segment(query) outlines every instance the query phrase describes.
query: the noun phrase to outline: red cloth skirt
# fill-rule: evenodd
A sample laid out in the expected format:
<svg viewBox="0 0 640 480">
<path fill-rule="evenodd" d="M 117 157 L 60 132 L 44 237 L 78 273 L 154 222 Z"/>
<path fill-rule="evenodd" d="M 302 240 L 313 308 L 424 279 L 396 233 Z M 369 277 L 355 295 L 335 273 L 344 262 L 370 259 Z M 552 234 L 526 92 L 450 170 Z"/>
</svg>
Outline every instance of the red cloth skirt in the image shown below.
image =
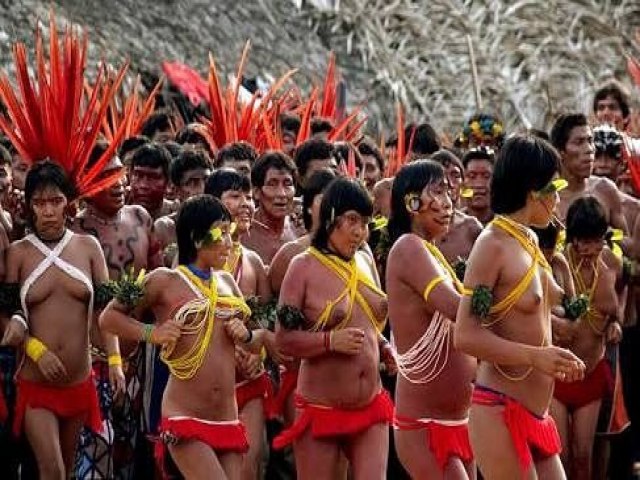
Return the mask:
<svg viewBox="0 0 640 480">
<path fill-rule="evenodd" d="M 271 418 L 273 409 L 273 390 L 271 380 L 269 376 L 265 371 L 258 377 L 236 385 L 235 389 L 238 411 L 241 412 L 248 402 L 254 399 L 262 399 L 263 407 L 266 418 Z"/>
<path fill-rule="evenodd" d="M 544 459 L 560 453 L 562 449 L 561 442 L 554 420 L 548 414 L 543 417 L 539 417 L 528 410 L 517 401 L 506 395 L 488 388 L 475 385 L 472 397 L 472 404 L 488 406 L 504 405 L 503 415 L 505 424 L 511 435 L 521 468 L 524 473 L 528 471 L 533 461 L 532 451 L 536 454 L 536 458 Z M 486 441 L 492 441 L 488 437 Z"/>
<path fill-rule="evenodd" d="M 83 416 L 86 426 L 98 434 L 103 428 L 99 404 L 96 389 L 93 378 L 93 373 L 87 379 L 75 385 L 67 386 L 47 386 L 20 378 L 16 380 L 17 393 L 13 431 L 16 436 L 21 434 L 23 420 L 27 408 L 36 409 L 44 409 L 50 411 L 59 417 L 66 418 Z"/>
<path fill-rule="evenodd" d="M 603 358 L 598 363 L 594 369 L 582 381 L 568 382 L 555 381 L 554 398 L 566 406 L 569 411 L 574 411 L 590 403 L 601 399 L 613 391 L 614 383 L 613 377 L 608 362 Z"/>
<path fill-rule="evenodd" d="M 282 369 L 280 373 L 280 383 L 278 391 L 276 395 L 274 395 L 271 404 L 271 414 L 273 418 L 282 416 L 284 412 L 285 406 L 289 397 L 295 390 L 297 385 L 299 370 L 297 369 Z"/>
<path fill-rule="evenodd" d="M 249 444 L 245 427 L 239 420 L 222 422 L 211 421 L 188 417 L 162 417 L 159 427 L 159 436 L 155 448 L 155 456 L 165 477 L 164 460 L 168 444 L 174 444 L 184 441 L 198 441 L 207 445 L 216 451 L 244 453 L 248 452 Z"/>
<path fill-rule="evenodd" d="M 394 404 L 385 389 L 374 397 L 369 405 L 360 409 L 342 409 L 321 405 L 310 404 L 299 395 L 295 397 L 296 408 L 301 409 L 302 413 L 298 416 L 292 426 L 284 431 L 273 440 L 274 449 L 281 449 L 295 441 L 310 427 L 314 438 L 328 438 L 346 436 L 358 434 L 379 423 L 391 423 L 393 419 Z"/>
<path fill-rule="evenodd" d="M 435 458 L 441 470 L 445 469 L 448 462 L 451 457 L 457 457 L 464 463 L 470 463 L 473 459 L 473 452 L 470 444 L 467 421 L 461 422 L 451 422 L 432 419 L 415 419 L 407 417 L 395 415 L 393 422 L 394 428 L 401 431 L 425 430 L 427 436 L 429 447 Z"/>
</svg>

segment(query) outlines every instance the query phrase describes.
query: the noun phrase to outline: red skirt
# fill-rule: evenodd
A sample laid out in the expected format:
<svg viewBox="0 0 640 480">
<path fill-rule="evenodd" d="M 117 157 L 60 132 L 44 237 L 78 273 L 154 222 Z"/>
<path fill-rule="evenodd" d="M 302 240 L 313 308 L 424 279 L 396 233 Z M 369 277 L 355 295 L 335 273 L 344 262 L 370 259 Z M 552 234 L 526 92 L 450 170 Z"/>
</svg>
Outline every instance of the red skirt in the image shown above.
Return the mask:
<svg viewBox="0 0 640 480">
<path fill-rule="evenodd" d="M 303 412 L 298 416 L 292 426 L 284 431 L 273 440 L 274 449 L 281 449 L 295 441 L 310 427 L 314 438 L 328 438 L 346 436 L 358 434 L 379 423 L 392 423 L 394 406 L 386 390 L 382 391 L 376 395 L 369 405 L 361 409 L 342 409 L 320 405 L 310 404 L 297 394 L 295 399 L 296 407 Z"/>
<path fill-rule="evenodd" d="M 239 413 L 243 410 L 247 403 L 255 399 L 262 399 L 264 413 L 267 418 L 271 418 L 273 407 L 272 409 L 273 397 L 273 389 L 269 375 L 264 371 L 259 377 L 236 385 L 235 390 L 237 403 Z"/>
<path fill-rule="evenodd" d="M 428 420 L 418 419 L 395 415 L 393 420 L 394 428 L 401 431 L 425 430 L 428 439 L 429 447 L 435 458 L 441 470 L 444 471 L 448 462 L 451 457 L 457 457 L 464 463 L 470 463 L 473 459 L 473 452 L 470 443 L 467 422 L 446 422 L 429 419 Z"/>
<path fill-rule="evenodd" d="M 472 397 L 472 403 L 477 405 L 488 406 L 504 405 L 503 415 L 505 424 L 511 435 L 522 471 L 527 472 L 533 462 L 532 451 L 536 454 L 536 458 L 544 459 L 560 453 L 562 449 L 561 442 L 554 420 L 548 414 L 543 417 L 539 417 L 528 410 L 517 401 L 506 395 L 490 389 L 476 385 Z"/>
<path fill-rule="evenodd" d="M 159 436 L 155 448 L 155 456 L 165 479 L 164 461 L 167 444 L 174 444 L 184 441 L 198 441 L 207 445 L 216 451 L 246 453 L 249 447 L 245 426 L 238 420 L 234 421 L 220 422 L 210 421 L 188 417 L 162 417 L 159 428 Z"/>
<path fill-rule="evenodd" d="M 278 391 L 276 395 L 274 395 L 271 404 L 271 415 L 273 418 L 283 416 L 285 407 L 288 398 L 295 391 L 297 384 L 299 371 L 297 368 L 292 370 L 286 369 L 282 369 L 280 375 L 280 383 Z"/>
<path fill-rule="evenodd" d="M 75 385 L 67 386 L 47 386 L 20 378 L 16 380 L 17 393 L 13 431 L 16 436 L 20 435 L 26 408 L 47 410 L 62 418 L 83 417 L 85 425 L 96 433 L 100 433 L 103 428 L 97 393 L 92 374 L 84 381 Z"/>
<path fill-rule="evenodd" d="M 603 358 L 598 363 L 592 372 L 590 372 L 582 381 L 568 382 L 555 381 L 554 398 L 566 406 L 569 411 L 574 411 L 590 403 L 601 399 L 612 392 L 614 384 L 613 377 L 608 362 Z"/>
</svg>

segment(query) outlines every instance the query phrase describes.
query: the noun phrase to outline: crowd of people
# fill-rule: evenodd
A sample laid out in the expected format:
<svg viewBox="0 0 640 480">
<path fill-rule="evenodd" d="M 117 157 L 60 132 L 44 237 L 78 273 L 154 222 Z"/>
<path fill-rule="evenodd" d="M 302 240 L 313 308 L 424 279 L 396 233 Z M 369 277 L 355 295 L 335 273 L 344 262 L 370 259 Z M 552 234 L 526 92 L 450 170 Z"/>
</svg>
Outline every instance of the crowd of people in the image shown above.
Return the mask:
<svg viewBox="0 0 640 480">
<path fill-rule="evenodd" d="M 631 115 L 629 93 L 614 79 L 594 91 L 593 111 L 560 114 L 550 130 L 506 131 L 497 116 L 480 113 L 469 118 L 451 146 L 444 143 L 429 122 L 399 123 L 396 133 L 380 144 L 363 132 L 338 132 L 337 119 L 313 115 L 299 105 L 277 115 L 269 148 L 259 141 L 234 140 L 221 144 L 205 132 L 217 129 L 213 111 L 209 123 L 179 122 L 170 107 L 150 111 L 136 132 L 99 133 L 106 110 L 90 106 L 83 128 L 93 134 L 64 137 L 73 141 L 61 155 L 51 144 L 29 145 L 26 128 L 54 136 L 45 114 L 34 127 L 38 105 L 54 106 L 59 85 L 39 83 L 39 97 L 12 95 L 0 84 L 0 96 L 7 109 L 0 146 L 0 369 L 3 379 L 0 406 L 0 477 L 30 479 L 260 479 L 264 478 L 337 479 L 626 479 L 640 473 L 639 326 L 640 184 L 638 143 L 626 129 Z M 69 53 L 77 39 L 66 34 Z"/>
</svg>

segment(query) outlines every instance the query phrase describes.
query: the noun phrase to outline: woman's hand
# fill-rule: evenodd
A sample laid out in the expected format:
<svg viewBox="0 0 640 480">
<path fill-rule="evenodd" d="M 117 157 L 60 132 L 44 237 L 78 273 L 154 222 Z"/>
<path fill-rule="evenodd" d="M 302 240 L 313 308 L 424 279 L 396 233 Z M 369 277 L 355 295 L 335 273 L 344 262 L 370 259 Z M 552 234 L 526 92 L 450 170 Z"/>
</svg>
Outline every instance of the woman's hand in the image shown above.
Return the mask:
<svg viewBox="0 0 640 480">
<path fill-rule="evenodd" d="M 247 328 L 244 323 L 241 319 L 236 317 L 229 320 L 225 321 L 224 326 L 226 332 L 229 337 L 236 343 L 247 343 L 250 338 L 250 334 Z"/>
<path fill-rule="evenodd" d="M 382 363 L 385 368 L 386 373 L 389 375 L 393 375 L 397 374 L 398 368 L 395 358 L 393 354 L 393 348 L 387 341 L 381 345 L 380 352 L 380 359 Z"/>
<path fill-rule="evenodd" d="M 330 344 L 331 348 L 331 351 L 341 353 L 348 355 L 357 355 L 363 347 L 365 336 L 364 329 L 350 327 L 330 332 L 331 338 Z"/>
<path fill-rule="evenodd" d="M 293 361 L 293 357 L 285 355 L 277 346 L 274 333 L 266 330 L 263 338 L 264 346 L 266 349 L 268 354 L 275 362 L 279 364 L 284 364 Z"/>
<path fill-rule="evenodd" d="M 175 343 L 181 337 L 181 327 L 176 323 L 172 321 L 167 321 L 161 324 L 153 326 L 149 339 L 151 343 L 162 346 L 162 345 Z"/>
<path fill-rule="evenodd" d="M 114 398 L 119 396 L 120 394 L 124 393 L 126 386 L 125 380 L 125 376 L 121 365 L 113 365 L 109 367 L 109 379 L 110 383 L 113 393 Z"/>
<path fill-rule="evenodd" d="M 536 369 L 553 377 L 561 381 L 570 382 L 581 380 L 584 378 L 586 366 L 582 360 L 569 350 L 555 346 L 548 346 L 535 349 L 532 358 L 532 366 Z"/>
<path fill-rule="evenodd" d="M 54 383 L 60 383 L 66 380 L 68 374 L 63 364 L 57 356 L 49 350 L 46 350 L 37 362 L 37 366 L 47 381 Z"/>
<path fill-rule="evenodd" d="M 620 342 L 622 338 L 622 329 L 620 323 L 615 321 L 608 325 L 606 333 L 606 341 L 609 343 L 616 344 Z"/>
<path fill-rule="evenodd" d="M 5 346 L 9 346 L 16 347 L 20 345 L 25 341 L 27 329 L 25 327 L 19 320 L 12 319 L 7 323 L 1 342 L 0 340 L 0 345 Z"/>
</svg>

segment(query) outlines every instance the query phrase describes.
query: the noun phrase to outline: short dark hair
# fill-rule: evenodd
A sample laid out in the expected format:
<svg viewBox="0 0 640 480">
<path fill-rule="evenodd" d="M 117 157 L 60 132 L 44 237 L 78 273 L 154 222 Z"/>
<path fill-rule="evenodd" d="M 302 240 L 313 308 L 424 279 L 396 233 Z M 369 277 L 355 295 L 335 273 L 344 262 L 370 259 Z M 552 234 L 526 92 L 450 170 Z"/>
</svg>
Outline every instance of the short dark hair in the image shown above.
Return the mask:
<svg viewBox="0 0 640 480">
<path fill-rule="evenodd" d="M 297 146 L 294 152 L 294 160 L 300 177 L 304 177 L 307 171 L 309 163 L 315 160 L 320 160 L 333 157 L 334 153 L 334 147 L 331 143 L 319 138 L 312 138 Z"/>
<path fill-rule="evenodd" d="M 500 151 L 494 167 L 491 182 L 491 209 L 497 214 L 507 214 L 515 212 L 525 206 L 527 197 L 530 192 L 540 190 L 546 186 L 560 169 L 560 156 L 556 149 L 543 139 L 527 134 L 515 134 L 507 139 Z"/>
<path fill-rule="evenodd" d="M 442 165 L 432 160 L 419 160 L 405 165 L 396 173 L 392 184 L 391 195 L 390 216 L 388 226 L 389 234 L 392 241 L 396 240 L 402 235 L 411 231 L 411 218 L 406 205 L 406 196 L 412 194 L 420 195 L 423 190 L 426 186 L 441 181 L 446 177 Z"/>
<path fill-rule="evenodd" d="M 535 128 L 530 128 L 529 130 L 528 128 L 528 133 L 532 135 L 543 139 L 547 141 L 550 141 L 550 137 L 548 132 L 547 131 Z"/>
<path fill-rule="evenodd" d="M 150 143 L 150 139 L 146 137 L 141 135 L 137 135 L 128 138 L 124 140 L 122 144 L 118 150 L 118 155 L 122 160 L 129 153 L 134 151 L 143 145 Z"/>
<path fill-rule="evenodd" d="M 301 125 L 301 121 L 299 116 L 293 114 L 287 113 L 281 113 L 280 116 L 280 127 L 282 131 L 288 131 L 293 132 L 297 135 L 299 131 Z"/>
<path fill-rule="evenodd" d="M 172 159 L 173 159 L 177 158 L 184 149 L 183 146 L 174 141 L 166 141 L 168 142 L 163 142 L 162 145 L 168 150 L 170 154 Z"/>
<path fill-rule="evenodd" d="M 420 155 L 428 156 L 434 153 L 440 149 L 440 143 L 436 131 L 430 124 L 425 122 L 417 125 L 410 125 L 405 128 L 405 141 L 408 146 L 413 136 L 413 140 L 411 144 L 411 152 Z"/>
<path fill-rule="evenodd" d="M 157 132 L 166 130 L 172 128 L 171 115 L 168 109 L 159 109 L 152 113 L 143 124 L 141 129 L 140 134 L 152 139 Z"/>
<path fill-rule="evenodd" d="M 0 145 L 4 146 L 12 155 L 18 153 L 17 150 L 9 138 L 4 135 L 0 134 Z"/>
<path fill-rule="evenodd" d="M 488 162 L 494 167 L 496 159 L 494 150 L 490 147 L 482 146 L 479 147 L 474 147 L 468 150 L 464 155 L 462 159 L 462 164 L 465 170 L 469 163 L 474 160 L 483 160 Z"/>
<path fill-rule="evenodd" d="M 330 133 L 334 128 L 334 124 L 330 119 L 323 117 L 313 117 L 310 122 L 310 131 L 311 135 L 316 135 L 322 133 Z"/>
<path fill-rule="evenodd" d="M 231 221 L 231 215 L 224 205 L 217 199 L 210 195 L 202 194 L 193 196 L 182 203 L 179 209 L 176 220 L 176 235 L 179 254 L 179 263 L 183 265 L 189 264 L 195 260 L 197 255 L 196 242 L 203 240 L 208 233 L 213 223 L 220 221 Z"/>
<path fill-rule="evenodd" d="M 235 191 L 250 192 L 251 190 L 251 182 L 247 176 L 239 174 L 236 170 L 229 168 L 223 168 L 217 170 L 210 175 L 206 181 L 204 193 L 211 195 L 217 198 L 221 198 L 224 192 L 231 190 Z"/>
<path fill-rule="evenodd" d="M 25 219 L 28 227 L 35 230 L 34 214 L 31 202 L 33 198 L 34 194 L 47 188 L 58 188 L 69 202 L 77 196 L 76 188 L 60 165 L 47 159 L 31 165 L 26 175 L 24 192 L 25 198 L 26 212 Z"/>
<path fill-rule="evenodd" d="M 543 228 L 532 227 L 532 230 L 537 234 L 539 246 L 543 249 L 547 249 L 551 250 L 556 248 L 558 238 L 559 228 L 554 222 L 550 222 L 547 227 Z"/>
<path fill-rule="evenodd" d="M 0 145 L 0 165 L 7 165 L 11 168 L 13 164 L 12 159 L 12 155 L 10 151 L 2 145 Z"/>
<path fill-rule="evenodd" d="M 216 158 L 216 166 L 218 167 L 223 166 L 224 162 L 228 160 L 235 161 L 239 161 L 248 160 L 252 167 L 258 157 L 256 149 L 250 144 L 244 141 L 240 141 L 238 142 L 234 142 L 226 145 L 218 151 Z"/>
<path fill-rule="evenodd" d="M 181 145 L 196 145 L 206 150 L 211 157 L 214 157 L 208 140 L 198 128 L 205 128 L 203 124 L 192 123 L 185 126 L 176 134 L 175 139 L 176 142 Z"/>
<path fill-rule="evenodd" d="M 630 108 L 629 93 L 622 83 L 615 79 L 610 79 L 601 85 L 596 91 L 593 101 L 593 111 L 597 112 L 597 103 L 609 97 L 613 97 L 619 105 L 624 119 L 628 117 L 630 113 Z"/>
<path fill-rule="evenodd" d="M 462 176 L 464 179 L 464 167 L 460 159 L 454 153 L 449 150 L 445 149 L 441 149 L 436 152 L 430 156 L 430 159 L 440 164 L 443 168 L 447 168 L 449 165 L 453 165 L 459 169 Z"/>
<path fill-rule="evenodd" d="M 325 170 L 327 169 L 314 172 L 309 179 L 306 186 L 302 191 L 302 198 L 303 218 L 305 229 L 310 232 L 312 225 L 312 217 L 309 211 L 316 196 L 322 194 L 329 184 L 336 178 L 336 174 L 331 170 Z"/>
<path fill-rule="evenodd" d="M 608 224 L 605 211 L 600 202 L 592 195 L 577 198 L 569 207 L 566 218 L 567 242 L 570 243 L 575 240 L 603 238 L 607 232 L 608 228 Z"/>
<path fill-rule="evenodd" d="M 101 139 L 96 142 L 92 148 L 86 164 L 85 170 L 89 169 L 95 165 L 106 152 L 109 148 L 107 141 Z M 115 152 L 113 155 L 116 156 Z"/>
<path fill-rule="evenodd" d="M 353 210 L 365 217 L 370 217 L 373 212 L 373 205 L 370 197 L 366 190 L 358 182 L 345 178 L 337 178 L 328 185 L 324 191 L 319 214 L 319 226 L 317 231 L 313 233 L 312 242 L 313 246 L 322 251 L 327 251 L 328 245 L 329 237 L 335 225 L 335 219 L 348 211 Z"/>
<path fill-rule="evenodd" d="M 369 138 L 364 138 L 357 146 L 358 150 L 361 155 L 373 156 L 378 164 L 378 168 L 382 171 L 386 170 L 385 169 L 385 160 L 383 154 L 373 140 Z"/>
<path fill-rule="evenodd" d="M 251 183 L 254 188 L 259 188 L 263 187 L 269 169 L 284 170 L 291 174 L 295 183 L 296 177 L 296 166 L 291 158 L 283 152 L 277 151 L 268 151 L 259 156 L 252 168 L 251 173 Z"/>
<path fill-rule="evenodd" d="M 168 180 L 169 174 L 169 170 L 172 160 L 170 153 L 163 144 L 152 142 L 143 145 L 136 150 L 134 152 L 131 158 L 131 168 L 138 166 L 142 167 L 157 168 L 161 168 L 164 177 Z"/>
<path fill-rule="evenodd" d="M 552 145 L 559 151 L 563 151 L 565 148 L 570 136 L 572 130 L 576 127 L 588 126 L 588 119 L 583 113 L 573 113 L 571 114 L 561 114 L 556 120 L 551 130 L 550 136 Z"/>
<path fill-rule="evenodd" d="M 170 169 L 170 178 L 172 183 L 177 186 L 180 186 L 185 173 L 192 170 L 199 169 L 207 169 L 211 167 L 207 156 L 205 152 L 199 149 L 189 149 L 183 151 L 180 155 L 171 162 Z"/>
</svg>

